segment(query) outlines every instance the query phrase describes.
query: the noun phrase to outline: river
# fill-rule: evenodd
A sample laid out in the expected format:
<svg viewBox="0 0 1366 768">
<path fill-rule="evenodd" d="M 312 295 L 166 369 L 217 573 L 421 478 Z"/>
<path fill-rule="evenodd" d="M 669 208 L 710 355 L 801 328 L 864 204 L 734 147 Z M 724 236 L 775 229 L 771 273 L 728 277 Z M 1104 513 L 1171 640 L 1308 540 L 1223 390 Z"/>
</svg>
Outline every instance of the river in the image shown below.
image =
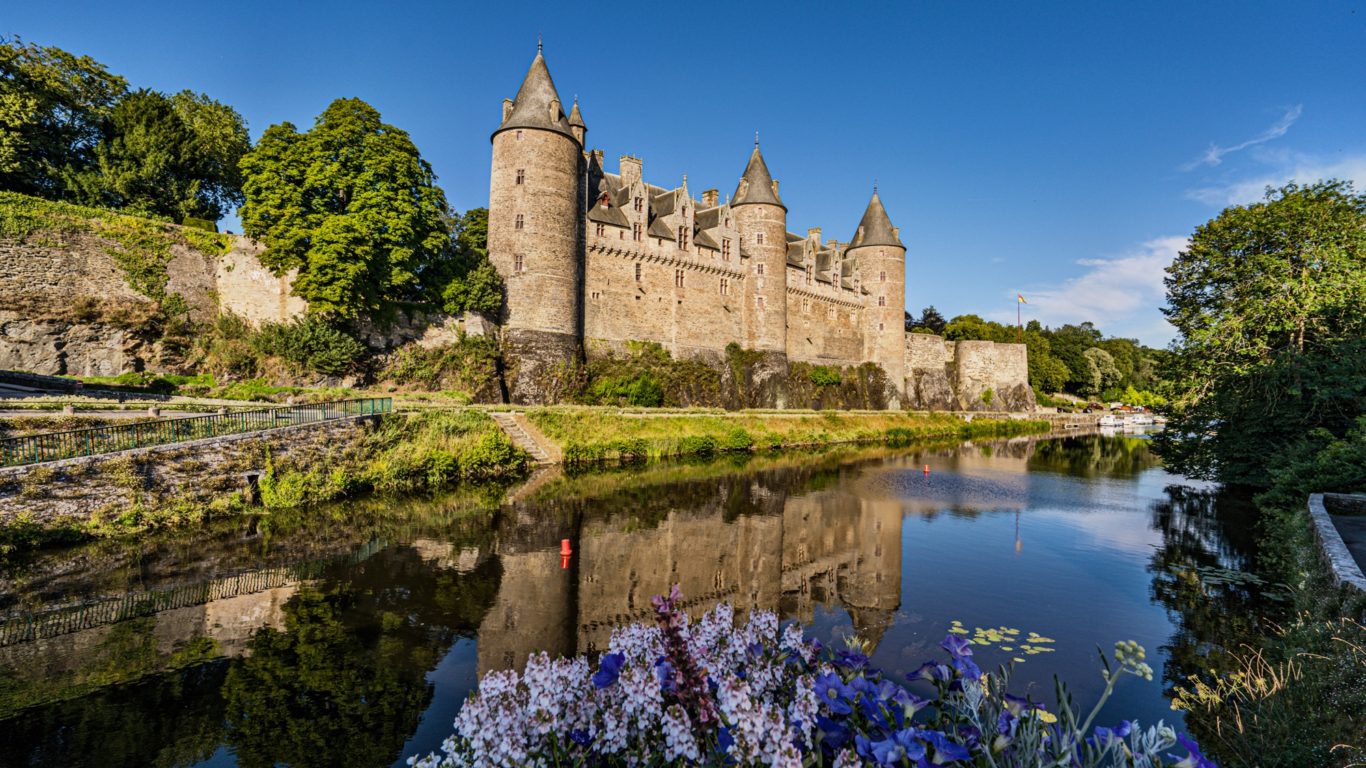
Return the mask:
<svg viewBox="0 0 1366 768">
<path fill-rule="evenodd" d="M 1145 646 L 1161 680 L 1125 679 L 1099 721 L 1182 722 L 1169 705 L 1169 687 L 1197 667 L 1212 634 L 1234 630 L 1261 597 L 1245 581 L 1191 577 L 1243 568 L 1254 554 L 1245 508 L 1203 485 L 1163 471 L 1142 437 L 1090 435 L 906 449 L 851 449 L 640 465 L 569 475 L 548 471 L 513 489 L 473 488 L 431 499 L 374 499 L 307 512 L 234 519 L 201 530 L 95 543 L 9 560 L 0 577 L 0 728 L 5 766 L 386 766 L 439 747 L 463 698 L 483 671 L 521 665 L 536 650 L 567 654 L 601 650 L 615 624 L 650 618 L 649 598 L 678 582 L 693 612 L 723 601 L 805 623 L 825 643 L 853 634 L 875 644 L 874 665 L 901 673 L 940 653 L 936 645 L 956 626 L 989 644 L 974 646 L 984 667 L 1014 661 L 1013 688 L 1051 702 L 1055 673 L 1067 681 L 1076 700 L 1089 706 L 1103 687 L 1095 650 L 1129 638 Z"/>
</svg>

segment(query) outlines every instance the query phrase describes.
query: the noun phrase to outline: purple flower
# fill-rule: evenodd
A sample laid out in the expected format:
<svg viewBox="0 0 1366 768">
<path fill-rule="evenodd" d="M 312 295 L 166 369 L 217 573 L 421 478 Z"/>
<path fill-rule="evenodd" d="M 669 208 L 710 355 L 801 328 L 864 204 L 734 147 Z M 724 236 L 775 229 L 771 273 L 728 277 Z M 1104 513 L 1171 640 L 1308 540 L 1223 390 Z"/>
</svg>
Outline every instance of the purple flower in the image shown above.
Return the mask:
<svg viewBox="0 0 1366 768">
<path fill-rule="evenodd" d="M 1094 737 L 1097 745 L 1103 747 L 1107 745 L 1114 739 L 1123 739 L 1129 736 L 1132 731 L 1133 725 L 1131 721 L 1125 720 L 1113 728 L 1103 727 L 1099 726 L 1094 729 Z"/>
<path fill-rule="evenodd" d="M 592 741 L 591 734 L 585 729 L 574 729 L 569 732 L 569 737 L 572 742 L 580 746 L 585 747 L 589 746 Z"/>
<path fill-rule="evenodd" d="M 957 635 L 950 634 L 939 644 L 955 658 L 973 655 L 970 641 Z"/>
<path fill-rule="evenodd" d="M 657 677 L 660 681 L 661 689 L 666 692 L 675 692 L 677 689 L 677 685 L 675 672 L 671 664 L 664 658 L 660 658 L 655 665 L 655 670 Z"/>
<path fill-rule="evenodd" d="M 967 748 L 950 740 L 948 736 L 938 731 L 918 731 L 917 738 L 934 748 L 933 762 L 940 764 L 947 762 L 966 760 L 970 758 L 970 753 Z"/>
<path fill-rule="evenodd" d="M 820 733 L 820 743 L 832 753 L 836 752 L 847 743 L 849 736 L 848 728 L 840 723 L 820 715 L 816 715 L 816 728 Z"/>
<path fill-rule="evenodd" d="M 903 709 L 906 718 L 914 717 L 915 713 L 929 705 L 930 701 L 919 697 L 904 688 L 898 686 L 896 692 L 892 697 L 892 701 L 900 705 Z"/>
<path fill-rule="evenodd" d="M 616 683 L 619 677 L 626 658 L 622 653 L 610 653 L 602 656 L 600 660 L 599 669 L 592 677 L 593 685 L 600 689 L 608 687 Z"/>
<path fill-rule="evenodd" d="M 926 662 L 916 670 L 906 675 L 907 679 L 913 681 L 920 679 L 932 682 L 943 681 L 950 679 L 952 675 L 948 667 L 934 662 Z"/>
<path fill-rule="evenodd" d="M 1184 735 L 1179 735 L 1178 739 L 1182 746 L 1189 752 L 1188 756 L 1175 763 L 1172 768 L 1218 768 L 1215 763 L 1201 754 L 1198 743 Z M 1174 754 L 1169 757 L 1176 758 Z"/>
<path fill-rule="evenodd" d="M 871 743 L 870 748 L 871 756 L 877 765 L 884 766 L 900 765 L 903 759 L 907 757 L 906 748 L 894 737 Z"/>
<path fill-rule="evenodd" d="M 851 671 L 861 670 L 867 667 L 869 663 L 869 657 L 861 653 L 847 649 L 841 649 L 836 653 L 835 664 Z"/>
<path fill-rule="evenodd" d="M 851 704 L 855 697 L 855 691 L 849 686 L 844 684 L 838 675 L 834 673 L 827 673 L 816 678 L 815 683 L 815 690 L 819 701 L 825 704 L 832 713 L 846 716 L 852 712 Z"/>
</svg>

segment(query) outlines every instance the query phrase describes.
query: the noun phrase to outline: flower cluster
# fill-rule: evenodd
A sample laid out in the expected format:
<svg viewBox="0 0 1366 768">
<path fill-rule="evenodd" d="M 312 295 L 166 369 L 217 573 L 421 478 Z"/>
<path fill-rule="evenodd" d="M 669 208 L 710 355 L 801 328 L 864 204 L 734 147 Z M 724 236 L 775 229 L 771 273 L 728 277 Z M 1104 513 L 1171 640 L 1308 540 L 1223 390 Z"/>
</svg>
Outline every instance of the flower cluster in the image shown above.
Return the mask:
<svg viewBox="0 0 1366 768">
<path fill-rule="evenodd" d="M 410 758 L 409 764 L 421 768 L 461 766 L 642 765 L 898 766 L 949 768 L 960 766 L 1125 766 L 1131 768 L 1213 768 L 1194 743 L 1181 737 L 1187 756 L 1164 754 L 1179 742 L 1175 733 L 1161 724 L 1144 730 L 1132 721 L 1092 729 L 1090 723 L 1122 673 L 1150 676 L 1141 647 L 1126 642 L 1117 646 L 1115 674 L 1105 659 L 1107 691 L 1081 726 L 1060 686 L 1058 712 L 1049 712 L 1042 704 L 1005 693 L 1009 672 L 984 673 L 974 661 L 970 642 L 951 633 L 942 644 L 948 659 L 928 662 L 901 681 L 872 668 L 861 644 L 826 649 L 793 624 L 781 628 L 774 614 L 757 610 L 737 626 L 731 607 L 721 604 L 693 624 L 682 610 L 677 586 L 668 595 L 655 598 L 656 626 L 634 625 L 617 629 L 594 670 L 586 657 L 552 660 L 544 654 L 532 656 L 521 676 L 511 670 L 487 673 L 461 710 L 440 754 Z"/>
</svg>

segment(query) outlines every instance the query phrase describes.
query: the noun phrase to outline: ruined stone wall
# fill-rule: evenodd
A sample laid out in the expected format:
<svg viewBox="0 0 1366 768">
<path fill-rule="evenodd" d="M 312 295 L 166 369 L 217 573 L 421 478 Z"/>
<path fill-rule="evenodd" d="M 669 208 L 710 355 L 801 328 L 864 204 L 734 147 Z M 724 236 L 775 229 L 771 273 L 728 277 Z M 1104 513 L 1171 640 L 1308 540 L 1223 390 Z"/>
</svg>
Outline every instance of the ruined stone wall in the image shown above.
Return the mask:
<svg viewBox="0 0 1366 768">
<path fill-rule="evenodd" d="M 239 316 L 255 326 L 268 322 L 284 322 L 304 314 L 307 308 L 306 302 L 292 294 L 292 283 L 298 271 L 293 269 L 279 277 L 261 264 L 258 258 L 265 247 L 245 237 L 237 237 L 229 252 L 215 261 L 213 275 L 219 304 L 223 310 Z"/>
<path fill-rule="evenodd" d="M 1035 399 L 1028 380 L 1027 348 L 1020 344 L 1005 344 L 986 341 L 947 342 L 937 335 L 906 333 L 905 341 L 906 392 L 911 410 L 934 410 L 1026 411 L 1035 409 Z"/>
<path fill-rule="evenodd" d="M 330 422 L 283 427 L 263 432 L 227 436 L 41 464 L 0 469 L 0 524 L 9 524 L 22 515 L 39 524 L 79 524 L 93 518 L 108 520 L 135 508 L 162 509 L 177 500 L 211 501 L 248 488 L 247 476 L 264 472 L 268 456 L 277 465 L 296 463 L 325 467 L 327 459 L 356 446 L 374 417 L 361 417 Z"/>
</svg>

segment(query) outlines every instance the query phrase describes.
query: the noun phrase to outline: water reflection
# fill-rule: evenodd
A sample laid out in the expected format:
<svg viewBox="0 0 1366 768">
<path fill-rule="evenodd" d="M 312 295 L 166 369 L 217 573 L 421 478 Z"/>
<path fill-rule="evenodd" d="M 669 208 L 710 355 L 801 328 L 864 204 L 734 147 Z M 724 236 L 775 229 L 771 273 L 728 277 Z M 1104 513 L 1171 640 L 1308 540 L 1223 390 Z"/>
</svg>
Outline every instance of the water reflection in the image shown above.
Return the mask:
<svg viewBox="0 0 1366 768">
<path fill-rule="evenodd" d="M 1181 613 L 1167 622 L 1149 597 L 1180 613 L 1186 604 L 1147 574 L 1192 554 L 1179 537 L 1201 516 L 1162 490 L 1175 479 L 1159 471 L 1143 440 L 1088 437 L 1059 440 L 1019 440 L 918 451 L 840 450 L 808 455 L 733 457 L 711 462 L 644 465 L 577 475 L 545 473 L 522 487 L 422 501 L 371 501 L 318 513 L 234 522 L 200 534 L 47 553 L 9 567 L 0 584 L 0 608 L 61 617 L 28 640 L 0 645 L 0 725 L 15 748 L 0 754 L 3 765 L 384 765 L 440 744 L 458 704 L 480 673 L 523 664 L 532 651 L 568 654 L 600 650 L 616 625 L 649 617 L 649 597 L 679 582 L 693 611 L 727 600 L 742 613 L 761 607 L 812 624 L 824 640 L 851 631 L 877 644 L 876 662 L 892 671 L 917 662 L 941 639 L 950 619 L 1017 626 L 1066 639 L 1055 658 L 1030 658 L 1025 679 L 1048 682 L 1053 673 L 1088 667 L 1094 644 L 1133 636 L 1152 647 L 1185 628 Z M 116 622 L 108 609 L 56 607 L 133 593 L 144 615 Z M 1119 695 L 1116 706 L 1149 714 L 1166 710 L 1159 690 Z M 1232 546 L 1221 528 L 1196 536 L 1211 552 Z M 1171 644 L 1173 660 L 1186 652 L 1181 640 Z"/>
</svg>

